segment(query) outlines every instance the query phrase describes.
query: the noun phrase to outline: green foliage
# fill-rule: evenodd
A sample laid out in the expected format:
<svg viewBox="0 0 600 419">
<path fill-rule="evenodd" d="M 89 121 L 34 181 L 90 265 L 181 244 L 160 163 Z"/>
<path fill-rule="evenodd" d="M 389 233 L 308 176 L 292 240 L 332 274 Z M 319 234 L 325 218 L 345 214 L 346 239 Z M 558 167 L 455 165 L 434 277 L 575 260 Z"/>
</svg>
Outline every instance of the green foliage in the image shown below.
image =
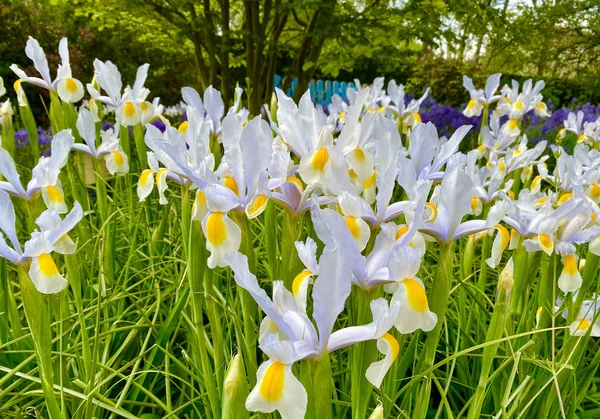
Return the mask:
<svg viewBox="0 0 600 419">
<path fill-rule="evenodd" d="M 275 61 L 274 72 L 291 77 L 351 80 L 358 77 L 365 84 L 380 76 L 397 79 L 416 92 L 430 86 L 437 100 L 459 106 L 464 99 L 461 83 L 461 74 L 474 74 L 477 81 L 494 72 L 501 72 L 520 81 L 532 77 L 547 81 L 546 96 L 556 104 L 565 104 L 574 97 L 586 101 L 597 101 L 600 84 L 598 20 L 593 18 L 599 0 L 587 1 L 514 3 L 507 0 L 473 0 L 469 1 L 413 0 L 398 2 L 323 2 L 311 0 L 277 2 L 279 13 L 286 15 L 282 32 L 275 36 L 275 17 L 264 18 L 269 2 L 257 2 L 266 29 L 263 49 L 264 71 L 272 53 Z M 30 72 L 31 64 L 22 53 L 27 35 L 36 37 L 48 53 L 51 69 L 58 63 L 57 45 L 61 36 L 69 37 L 73 70 L 83 82 L 89 82 L 93 74 L 92 59 L 112 60 L 124 74 L 134 74 L 137 65 L 148 61 L 152 69 L 147 85 L 167 105 L 179 101 L 179 87 L 189 85 L 202 89 L 213 83 L 220 88 L 238 83 L 267 101 L 271 92 L 260 83 L 268 83 L 272 73 L 253 74 L 247 66 L 247 39 L 257 41 L 258 33 L 245 27 L 246 3 L 239 1 L 200 2 L 185 0 L 92 0 L 37 2 L 30 0 L 10 0 L 0 11 L 0 73 L 9 87 L 16 78 L 8 68 L 14 62 Z M 38 122 L 47 125 L 39 89 L 27 88 L 35 91 L 31 103 Z M 223 93 L 229 102 L 234 96 L 226 89 Z M 220 20 L 229 15 L 227 28 Z"/>
</svg>

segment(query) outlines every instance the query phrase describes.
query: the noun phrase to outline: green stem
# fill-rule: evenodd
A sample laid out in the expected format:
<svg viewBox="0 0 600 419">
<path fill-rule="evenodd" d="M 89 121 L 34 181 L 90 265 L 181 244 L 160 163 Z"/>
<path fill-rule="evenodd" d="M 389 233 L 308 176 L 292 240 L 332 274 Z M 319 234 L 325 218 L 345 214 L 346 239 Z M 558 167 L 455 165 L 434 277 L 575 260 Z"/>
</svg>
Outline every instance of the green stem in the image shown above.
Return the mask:
<svg viewBox="0 0 600 419">
<path fill-rule="evenodd" d="M 191 223 L 191 207 L 189 197 L 189 190 L 188 186 L 182 186 L 182 209 L 181 213 L 182 233 L 187 243 L 184 247 L 187 264 L 187 276 L 191 293 L 191 302 L 193 325 L 191 332 L 193 337 L 191 347 L 194 362 L 200 367 L 204 377 L 214 377 L 214 372 L 209 360 L 207 344 L 204 334 L 203 310 L 204 300 L 202 282 L 205 266 L 205 260 L 202 256 L 201 250 L 197 247 L 203 242 L 202 231 L 200 223 L 196 221 Z M 206 380 L 206 391 L 213 417 L 219 417 L 221 404 L 218 391 L 212 380 Z"/>
<path fill-rule="evenodd" d="M 240 287 L 238 287 L 238 295 L 240 296 L 242 309 L 242 315 L 244 326 L 244 330 L 245 346 L 248 353 L 245 355 L 245 359 L 248 375 L 251 383 L 253 386 L 256 376 L 257 366 L 256 361 L 257 323 L 256 325 L 257 304 L 249 293 Z M 256 275 L 257 271 L 255 255 L 255 250 L 253 244 L 252 235 L 248 220 L 244 214 L 234 217 L 240 227 L 242 232 L 242 241 L 240 251 L 247 256 L 250 271 Z"/>
<path fill-rule="evenodd" d="M 275 281 L 277 278 L 278 254 L 277 241 L 277 233 L 278 223 L 277 221 L 278 211 L 276 207 L 273 203 L 268 203 L 264 213 L 264 222 L 265 230 L 264 228 L 265 245 L 267 256 L 268 270 L 271 281 Z"/>
<path fill-rule="evenodd" d="M 352 418 L 357 419 L 367 417 L 367 409 L 371 396 L 373 387 L 366 378 L 365 373 L 367 367 L 376 360 L 377 350 L 375 341 L 368 341 L 353 345 L 350 349 L 350 356 L 351 368 L 350 368 L 352 412 Z M 356 289 L 351 295 L 353 313 L 352 318 L 352 324 L 356 326 L 370 323 L 371 317 L 369 306 L 372 294 L 370 290 Z"/>
<path fill-rule="evenodd" d="M 19 280 L 25 313 L 33 339 L 39 365 L 40 377 L 47 408 L 50 419 L 63 419 L 64 417 L 57 401 L 53 386 L 53 363 L 51 354 L 52 346 L 52 342 L 50 316 L 50 312 L 47 304 L 42 296 L 37 290 L 29 277 L 27 266 L 19 265 L 18 268 Z"/>
<path fill-rule="evenodd" d="M 65 261 L 67 269 L 68 277 L 69 282 L 73 291 L 74 298 L 77 311 L 77 315 L 81 331 L 82 341 L 82 349 L 84 364 L 83 372 L 84 370 L 83 381 L 87 381 L 91 369 L 92 357 L 88 331 L 85 319 L 85 315 L 82 297 L 83 293 L 78 258 L 74 253 L 69 255 L 65 255 Z"/>
<path fill-rule="evenodd" d="M 433 366 L 438 345 L 448 306 L 454 259 L 454 242 L 442 243 L 439 262 L 433 284 L 430 302 L 430 308 L 438 317 L 437 323 L 434 329 L 428 333 L 423 352 L 424 356 L 422 365 L 420 371 L 425 371 L 429 369 Z M 425 418 L 428 409 L 433 378 L 433 372 L 429 372 L 421 385 L 420 393 L 417 400 L 418 406 L 415 410 L 415 418 Z"/>
<path fill-rule="evenodd" d="M 524 294 L 527 281 L 528 253 L 523 245 L 520 243 L 513 253 L 514 271 L 514 283 L 511 301 L 510 302 L 510 312 L 514 314 L 520 314 L 522 310 L 522 302 L 524 299 L 523 292 Z"/>
<path fill-rule="evenodd" d="M 300 270 L 299 263 L 300 263 L 295 246 L 295 242 L 299 239 L 303 229 L 304 214 L 298 215 L 286 211 L 284 217 L 282 228 L 281 247 L 281 271 L 278 278 L 283 280 L 286 288 L 291 289 L 293 280 L 295 276 Z"/>
<path fill-rule="evenodd" d="M 507 303 L 509 299 L 513 278 L 502 278 L 502 273 L 498 285 L 498 295 L 494 309 L 486 335 L 486 343 L 497 341 L 503 336 L 507 315 Z M 475 395 L 468 414 L 468 419 L 474 419 L 479 418 L 485 400 L 486 392 L 488 385 L 489 374 L 500 343 L 499 342 L 485 346 L 483 352 L 482 365 L 478 384 Z"/>
<path fill-rule="evenodd" d="M 320 357 L 309 360 L 312 372 L 313 392 L 316 418 L 328 419 L 332 417 L 332 410 L 331 412 L 332 402 L 331 369 L 329 353 L 326 350 Z"/>
<path fill-rule="evenodd" d="M 133 127 L 133 131 L 136 148 L 138 159 L 140 166 L 140 172 L 147 168 L 147 162 L 146 147 L 144 139 L 144 127 L 142 124 L 138 124 Z"/>
</svg>

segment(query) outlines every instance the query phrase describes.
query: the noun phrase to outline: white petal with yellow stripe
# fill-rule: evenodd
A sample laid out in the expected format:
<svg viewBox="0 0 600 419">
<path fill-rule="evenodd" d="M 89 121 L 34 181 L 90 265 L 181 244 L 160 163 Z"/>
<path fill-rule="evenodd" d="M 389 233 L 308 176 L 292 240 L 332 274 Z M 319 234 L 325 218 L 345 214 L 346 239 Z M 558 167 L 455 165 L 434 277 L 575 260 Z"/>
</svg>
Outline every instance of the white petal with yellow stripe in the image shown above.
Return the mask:
<svg viewBox="0 0 600 419">
<path fill-rule="evenodd" d="M 282 419 L 299 419 L 304 418 L 306 412 L 307 402 L 307 395 L 306 391 L 300 382 L 292 373 L 292 366 L 276 360 L 269 360 L 260 366 L 257 373 L 257 383 L 246 400 L 245 406 L 247 410 L 265 413 L 270 413 L 276 410 L 280 413 Z"/>
<path fill-rule="evenodd" d="M 54 252 L 61 254 L 71 254 L 75 253 L 76 249 L 76 244 L 68 234 L 64 234 L 63 236 L 59 238 L 57 242 L 54 245 Z"/>
<path fill-rule="evenodd" d="M 157 187 L 159 194 L 159 203 L 162 205 L 167 205 L 168 201 L 165 196 L 164 192 L 166 191 L 167 187 L 166 179 L 167 179 L 168 170 L 165 168 L 160 168 L 156 175 L 156 181 Z"/>
<path fill-rule="evenodd" d="M 306 303 L 309 284 L 312 282 L 313 277 L 315 274 L 309 270 L 305 269 L 296 276 L 293 281 L 292 286 L 292 294 L 298 305 L 306 313 Z"/>
<path fill-rule="evenodd" d="M 50 254 L 42 254 L 37 257 L 33 258 L 29 270 L 29 275 L 34 285 L 39 292 L 46 294 L 54 294 L 63 290 L 68 284 L 65 278 L 60 273 Z"/>
<path fill-rule="evenodd" d="M 208 259 L 208 266 L 212 269 L 217 266 L 222 267 L 226 266 L 224 259 L 224 255 L 237 251 L 241 243 L 241 230 L 239 226 L 228 217 L 226 213 L 220 212 L 211 212 L 206 215 L 202 222 L 202 228 L 207 241 L 207 249 L 212 253 Z"/>
<path fill-rule="evenodd" d="M 128 157 L 121 149 L 117 149 L 110 152 L 104 157 L 107 169 L 111 175 L 123 175 L 129 172 Z"/>
<path fill-rule="evenodd" d="M 70 77 L 66 77 L 66 78 L 59 80 L 57 84 L 57 91 L 60 98 L 63 102 L 74 103 L 80 101 L 83 97 L 85 92 L 82 83 L 78 80 Z"/>
<path fill-rule="evenodd" d="M 368 224 L 361 218 L 351 216 L 347 216 L 345 219 L 346 224 L 350 232 L 357 243 L 360 251 L 364 250 L 369 240 L 371 232 Z"/>
<path fill-rule="evenodd" d="M 366 377 L 368 381 L 376 387 L 379 388 L 385 376 L 398 356 L 399 352 L 399 345 L 396 339 L 388 333 L 386 333 L 377 340 L 377 347 L 380 352 L 385 355 L 384 359 L 373 363 L 366 369 Z"/>
<path fill-rule="evenodd" d="M 429 310 L 428 302 L 424 286 L 421 280 L 417 278 L 406 278 L 398 283 L 398 289 L 393 297 L 393 301 L 398 301 L 400 304 L 399 314 L 395 325 L 399 332 L 403 334 L 412 333 L 418 329 L 428 332 L 434 328 L 437 323 L 437 315 Z"/>
<path fill-rule="evenodd" d="M 492 252 L 490 257 L 485 261 L 493 270 L 500 263 L 502 255 L 504 251 L 508 246 L 510 242 L 511 237 L 507 229 L 503 226 L 498 224 L 494 228 L 498 230 L 498 232 L 494 240 L 492 247 Z"/>
<path fill-rule="evenodd" d="M 153 189 L 154 185 L 154 172 L 150 169 L 145 169 L 141 174 L 137 186 L 137 193 L 140 202 L 144 200 L 149 196 Z"/>
<path fill-rule="evenodd" d="M 207 204 L 206 196 L 204 192 L 200 190 L 197 190 L 192 210 L 192 219 L 198 221 L 202 221 L 206 215 L 209 211 Z"/>
<path fill-rule="evenodd" d="M 326 148 L 319 148 L 303 156 L 300 162 L 298 171 L 303 181 L 308 185 L 317 184 L 324 184 L 324 179 L 325 173 L 328 167 L 329 159 L 329 150 Z"/>
<path fill-rule="evenodd" d="M 578 263 L 577 256 L 573 254 L 568 254 L 562 257 L 563 268 L 562 272 L 558 280 L 558 285 L 561 290 L 566 293 L 570 292 L 574 292 L 578 290 L 581 286 L 582 282 L 582 278 L 580 273 L 578 269 Z"/>
<path fill-rule="evenodd" d="M 60 273 L 55 263 L 50 255 L 54 249 L 52 244 L 48 239 L 46 234 L 38 232 L 32 234 L 31 239 L 25 243 L 23 257 L 31 259 L 29 274 L 31 280 L 38 291 L 45 294 L 53 294 L 62 291 L 68 284 L 66 280 Z"/>
<path fill-rule="evenodd" d="M 354 171 L 358 177 L 359 181 L 363 182 L 371 176 L 375 168 L 373 155 L 368 151 L 357 147 L 349 152 L 346 156 L 346 159 L 350 168 Z"/>
<path fill-rule="evenodd" d="M 42 197 L 45 204 L 48 209 L 52 209 L 60 214 L 64 214 L 68 211 L 67 206 L 64 199 L 64 193 L 60 181 L 53 186 L 51 185 L 42 188 Z"/>
<path fill-rule="evenodd" d="M 258 217 L 265 210 L 268 203 L 268 196 L 265 194 L 259 194 L 252 199 L 245 207 L 245 212 L 249 220 Z"/>
<path fill-rule="evenodd" d="M 127 127 L 136 125 L 140 123 L 142 119 L 142 111 L 137 103 L 131 100 L 126 100 L 116 109 L 115 114 L 116 118 L 119 124 Z"/>
<path fill-rule="evenodd" d="M 600 337 L 600 326 L 596 322 L 592 322 L 585 318 L 581 318 L 583 319 L 578 319 L 573 322 L 569 327 L 570 334 L 573 336 L 585 336 L 591 327 L 590 336 L 593 337 Z"/>
</svg>

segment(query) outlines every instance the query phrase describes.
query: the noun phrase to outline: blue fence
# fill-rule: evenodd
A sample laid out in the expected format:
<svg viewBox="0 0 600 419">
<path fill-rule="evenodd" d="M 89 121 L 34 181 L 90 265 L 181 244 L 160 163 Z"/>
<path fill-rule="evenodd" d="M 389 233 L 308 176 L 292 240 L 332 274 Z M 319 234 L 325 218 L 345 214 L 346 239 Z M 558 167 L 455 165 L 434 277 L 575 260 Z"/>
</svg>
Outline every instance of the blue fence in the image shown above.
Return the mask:
<svg viewBox="0 0 600 419">
<path fill-rule="evenodd" d="M 327 80 L 311 80 L 308 87 L 311 93 L 311 97 L 316 104 L 325 105 L 331 103 L 331 99 L 334 94 L 338 94 L 342 99 L 347 100 L 346 96 L 347 88 L 356 88 L 354 82 L 343 82 Z M 294 78 L 291 83 L 291 86 L 286 93 L 289 96 L 293 95 L 297 84 L 297 78 Z M 275 74 L 274 87 L 281 88 L 284 80 L 281 76 Z"/>
</svg>

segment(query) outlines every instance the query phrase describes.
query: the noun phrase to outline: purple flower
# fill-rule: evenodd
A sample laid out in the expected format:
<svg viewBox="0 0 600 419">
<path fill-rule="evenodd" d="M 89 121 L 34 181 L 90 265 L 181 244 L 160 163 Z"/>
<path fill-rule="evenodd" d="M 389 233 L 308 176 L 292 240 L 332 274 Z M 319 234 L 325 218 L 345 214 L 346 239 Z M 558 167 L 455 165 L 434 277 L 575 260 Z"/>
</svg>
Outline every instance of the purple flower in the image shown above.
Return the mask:
<svg viewBox="0 0 600 419">
<path fill-rule="evenodd" d="M 106 131 L 110 129 L 112 129 L 115 127 L 109 122 L 104 122 L 101 127 L 102 131 Z"/>
<path fill-rule="evenodd" d="M 155 126 L 157 128 L 162 132 L 163 132 L 166 130 L 166 126 L 163 121 L 159 118 L 155 120 L 150 123 Z"/>
<path fill-rule="evenodd" d="M 46 132 L 38 130 L 38 142 L 39 146 L 43 146 L 42 147 L 50 145 L 51 141 L 53 137 L 52 136 L 51 130 L 48 130 L 48 132 Z"/>
<path fill-rule="evenodd" d="M 16 146 L 19 148 L 23 148 L 27 146 L 29 144 L 29 140 L 28 135 L 25 129 L 20 129 L 22 130 L 19 130 L 14 133 Z"/>
</svg>

